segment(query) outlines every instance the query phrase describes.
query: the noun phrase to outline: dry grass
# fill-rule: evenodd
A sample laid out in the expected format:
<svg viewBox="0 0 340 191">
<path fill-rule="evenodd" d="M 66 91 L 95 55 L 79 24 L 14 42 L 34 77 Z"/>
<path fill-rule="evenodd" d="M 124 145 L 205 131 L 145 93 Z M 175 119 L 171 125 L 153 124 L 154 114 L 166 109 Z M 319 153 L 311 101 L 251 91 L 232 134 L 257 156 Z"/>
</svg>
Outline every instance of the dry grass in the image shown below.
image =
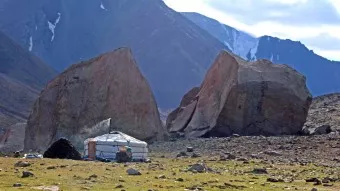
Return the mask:
<svg viewBox="0 0 340 191">
<path fill-rule="evenodd" d="M 278 165 L 268 164 L 258 161 L 252 161 L 248 164 L 236 161 L 210 161 L 206 158 L 190 159 L 192 158 L 181 159 L 153 157 L 151 163 L 131 163 L 126 165 L 122 164 L 65 160 L 38 159 L 30 160 L 24 160 L 30 162 L 31 166 L 23 168 L 14 167 L 14 164 L 21 159 L 7 158 L 0 158 L 0 190 L 8 191 L 13 190 L 34 190 L 33 187 L 58 185 L 61 190 L 126 190 L 130 191 L 139 190 L 196 190 L 193 188 L 200 188 L 207 190 L 260 190 L 310 190 L 315 187 L 319 190 L 340 190 L 340 182 L 330 183 L 334 185 L 328 188 L 322 185 L 314 186 L 313 183 L 306 183 L 305 178 L 315 177 L 321 179 L 328 176 L 340 178 L 340 168 L 320 167 L 313 165 L 304 166 L 296 165 Z M 205 164 L 214 170 L 214 172 L 200 173 L 194 173 L 186 171 L 189 165 L 200 162 L 205 159 Z M 127 175 L 126 170 L 131 167 L 140 170 L 142 176 L 131 176 Z M 251 173 L 254 168 L 267 168 L 269 174 L 262 175 L 258 175 Z M 267 182 L 268 177 L 282 178 L 286 182 L 278 183 Z M 21 178 L 22 171 L 29 171 L 34 173 L 35 177 Z M 17 188 L 13 187 L 13 183 L 21 183 L 23 187 Z M 159 175 L 165 175 L 165 179 L 159 179 Z M 175 181 L 181 177 L 184 181 Z M 53 166 L 56 169 L 46 169 Z M 90 178 L 91 175 L 96 175 L 97 177 Z M 116 188 L 119 184 L 123 188 Z"/>
</svg>

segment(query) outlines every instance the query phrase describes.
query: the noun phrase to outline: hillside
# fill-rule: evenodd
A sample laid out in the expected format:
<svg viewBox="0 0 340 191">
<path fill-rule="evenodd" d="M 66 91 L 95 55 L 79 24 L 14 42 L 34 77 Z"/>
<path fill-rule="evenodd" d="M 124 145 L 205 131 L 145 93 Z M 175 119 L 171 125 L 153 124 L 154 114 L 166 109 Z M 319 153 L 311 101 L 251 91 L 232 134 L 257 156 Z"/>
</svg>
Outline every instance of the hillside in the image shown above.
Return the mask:
<svg viewBox="0 0 340 191">
<path fill-rule="evenodd" d="M 55 75 L 55 71 L 45 64 L 39 59 L 21 47 L 0 31 L 0 105 L 0 128 L 6 128 L 11 125 L 26 120 L 30 112 L 34 102 L 45 83 Z"/>
<path fill-rule="evenodd" d="M 113 1 L 109 0 L 96 1 L 90 0 L 75 0 L 71 1 L 57 0 L 37 0 L 31 1 L 18 0 L 14 1 L 0 1 L 0 5 L 3 9 L 0 13 L 0 29 L 17 41 L 24 47 L 34 53 L 60 72 L 69 66 L 82 60 L 86 60 L 119 47 L 130 47 L 142 72 L 150 83 L 160 109 L 167 109 L 174 108 L 178 103 L 181 97 L 188 89 L 199 84 L 202 80 L 206 71 L 219 51 L 227 47 L 215 38 L 179 13 L 166 6 L 162 0 L 117 0 Z M 12 17 L 13 12 L 18 13 Z"/>
</svg>

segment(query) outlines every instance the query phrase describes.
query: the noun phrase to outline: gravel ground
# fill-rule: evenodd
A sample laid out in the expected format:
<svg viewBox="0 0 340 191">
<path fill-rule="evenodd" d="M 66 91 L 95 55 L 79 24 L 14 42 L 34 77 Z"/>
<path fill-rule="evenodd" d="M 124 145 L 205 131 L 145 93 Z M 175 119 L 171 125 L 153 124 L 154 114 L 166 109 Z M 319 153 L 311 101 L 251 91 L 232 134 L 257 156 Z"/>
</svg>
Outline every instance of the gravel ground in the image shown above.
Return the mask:
<svg viewBox="0 0 340 191">
<path fill-rule="evenodd" d="M 242 158 L 249 159 L 254 158 L 273 163 L 279 162 L 286 163 L 295 163 L 306 164 L 311 163 L 329 166 L 340 166 L 340 137 L 339 133 L 332 133 L 327 135 L 313 136 L 293 136 L 271 137 L 258 136 L 250 137 L 209 138 L 205 139 L 178 140 L 170 142 L 160 142 L 151 144 L 149 148 L 152 153 L 172 157 L 176 157 L 176 155 L 182 151 L 186 151 L 187 147 L 193 147 L 195 153 L 209 157 L 213 160 L 218 159 L 227 155 L 233 155 L 237 158 Z"/>
</svg>

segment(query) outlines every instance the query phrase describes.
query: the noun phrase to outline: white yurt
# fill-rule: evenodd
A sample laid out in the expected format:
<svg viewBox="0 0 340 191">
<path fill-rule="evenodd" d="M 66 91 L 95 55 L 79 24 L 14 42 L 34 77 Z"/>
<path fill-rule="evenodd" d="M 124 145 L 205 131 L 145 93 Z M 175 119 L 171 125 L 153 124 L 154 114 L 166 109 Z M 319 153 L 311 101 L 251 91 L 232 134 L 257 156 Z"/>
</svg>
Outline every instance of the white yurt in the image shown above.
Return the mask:
<svg viewBox="0 0 340 191">
<path fill-rule="evenodd" d="M 117 131 L 113 131 L 108 134 L 106 134 L 93 138 L 86 139 L 84 142 L 84 153 L 85 157 L 92 158 L 102 158 L 110 160 L 115 160 L 116 154 L 122 146 L 127 146 L 131 148 L 132 156 L 132 160 L 143 160 L 147 159 L 148 152 L 147 143 L 143 141 L 137 139 L 121 132 Z"/>
</svg>

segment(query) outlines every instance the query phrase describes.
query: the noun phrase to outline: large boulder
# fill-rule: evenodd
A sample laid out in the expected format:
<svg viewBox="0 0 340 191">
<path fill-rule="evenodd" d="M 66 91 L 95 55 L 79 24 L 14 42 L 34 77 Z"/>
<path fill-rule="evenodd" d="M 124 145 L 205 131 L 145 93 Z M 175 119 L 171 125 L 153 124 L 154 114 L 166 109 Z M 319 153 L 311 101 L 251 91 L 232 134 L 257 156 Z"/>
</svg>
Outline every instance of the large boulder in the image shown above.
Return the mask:
<svg viewBox="0 0 340 191">
<path fill-rule="evenodd" d="M 44 150 L 56 140 L 62 137 L 66 137 L 78 148 L 83 147 L 83 140 L 89 137 L 94 137 L 100 134 L 108 133 L 108 129 L 93 129 L 94 125 L 111 117 L 111 123 L 112 129 L 126 133 L 141 140 L 150 141 L 164 138 L 165 130 L 161 123 L 156 103 L 150 88 L 146 80 L 142 75 L 137 66 L 129 48 L 121 48 L 114 51 L 99 56 L 88 61 L 73 65 L 49 83 L 36 102 L 27 123 L 25 141 L 25 150 L 29 149 L 36 150 Z"/>
<path fill-rule="evenodd" d="M 269 60 L 261 60 L 254 62 L 247 62 L 234 55 L 227 52 L 223 51 L 218 57 L 206 75 L 205 79 L 196 95 L 189 95 L 192 99 L 179 107 L 170 115 L 167 121 L 167 128 L 171 133 L 178 132 L 184 133 L 186 137 L 230 136 L 234 134 L 245 135 L 273 135 L 296 134 L 300 132 L 306 120 L 307 114 L 311 101 L 311 95 L 306 86 L 306 78 L 293 69 L 285 65 L 272 64 Z"/>
</svg>

